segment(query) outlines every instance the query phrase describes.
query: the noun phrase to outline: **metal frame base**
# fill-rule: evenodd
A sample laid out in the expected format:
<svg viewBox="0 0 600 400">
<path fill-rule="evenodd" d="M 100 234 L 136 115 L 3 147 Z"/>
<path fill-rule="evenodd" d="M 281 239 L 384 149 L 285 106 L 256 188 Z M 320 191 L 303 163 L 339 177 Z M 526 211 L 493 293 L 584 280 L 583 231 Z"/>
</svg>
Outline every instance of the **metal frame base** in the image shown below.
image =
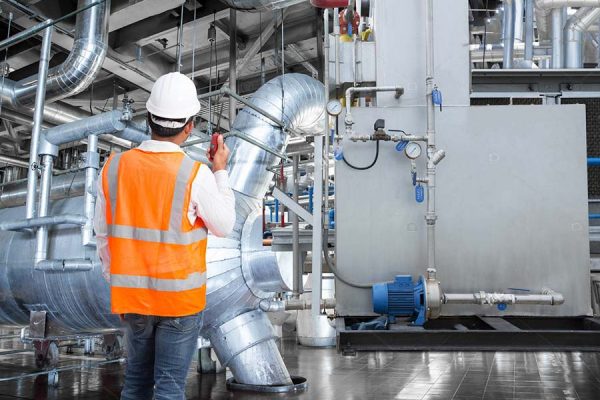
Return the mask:
<svg viewBox="0 0 600 400">
<path fill-rule="evenodd" d="M 226 383 L 227 389 L 235 391 L 247 391 L 251 392 L 274 393 L 297 393 L 305 391 L 308 387 L 307 379 L 299 376 L 291 376 L 293 384 L 291 385 L 269 386 L 241 384 L 236 382 L 234 378 L 229 378 Z"/>
<path fill-rule="evenodd" d="M 338 323 L 337 350 L 345 355 L 355 355 L 357 351 L 600 351 L 600 318 L 582 317 L 569 318 L 555 317 L 488 317 L 467 316 L 463 317 L 445 317 L 429 321 L 422 327 L 398 324 L 391 324 L 388 330 L 358 331 L 345 328 L 355 323 L 373 319 L 373 317 L 342 318 Z"/>
</svg>

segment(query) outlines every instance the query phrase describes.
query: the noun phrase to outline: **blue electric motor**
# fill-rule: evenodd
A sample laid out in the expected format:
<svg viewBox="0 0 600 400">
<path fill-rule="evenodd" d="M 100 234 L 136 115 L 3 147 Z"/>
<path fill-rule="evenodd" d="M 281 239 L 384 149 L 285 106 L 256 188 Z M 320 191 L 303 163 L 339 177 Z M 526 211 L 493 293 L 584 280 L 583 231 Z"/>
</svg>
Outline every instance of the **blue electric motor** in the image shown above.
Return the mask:
<svg viewBox="0 0 600 400">
<path fill-rule="evenodd" d="M 387 315 L 393 323 L 396 317 L 409 317 L 414 325 L 423 325 L 426 321 L 426 306 L 425 281 L 423 276 L 420 276 L 417 282 L 413 282 L 412 276 L 408 275 L 398 275 L 393 282 L 384 282 L 373 285 L 372 292 L 373 306 L 375 312 L 383 315 Z"/>
</svg>

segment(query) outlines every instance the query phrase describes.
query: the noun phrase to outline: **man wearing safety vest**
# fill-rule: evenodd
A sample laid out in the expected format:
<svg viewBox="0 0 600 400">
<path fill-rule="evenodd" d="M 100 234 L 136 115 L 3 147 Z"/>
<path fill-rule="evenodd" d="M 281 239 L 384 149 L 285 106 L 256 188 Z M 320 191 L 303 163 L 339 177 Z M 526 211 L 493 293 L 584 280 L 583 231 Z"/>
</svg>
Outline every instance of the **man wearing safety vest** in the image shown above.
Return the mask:
<svg viewBox="0 0 600 400">
<path fill-rule="evenodd" d="M 193 117 L 201 111 L 194 82 L 181 73 L 169 73 L 159 78 L 154 85 L 146 105 L 152 137 L 134 149 L 113 155 L 107 160 L 99 180 L 95 224 L 98 254 L 103 265 L 105 276 L 110 281 L 112 312 L 120 315 L 126 330 L 127 362 L 125 384 L 121 394 L 123 400 L 167 400 L 185 399 L 185 382 L 202 324 L 202 314 L 206 299 L 206 263 L 207 231 L 222 238 L 230 233 L 235 223 L 235 198 L 229 185 L 226 167 L 229 151 L 219 135 L 217 151 L 212 158 L 212 173 L 207 166 L 192 160 L 179 147 L 190 135 L 193 128 Z"/>
</svg>

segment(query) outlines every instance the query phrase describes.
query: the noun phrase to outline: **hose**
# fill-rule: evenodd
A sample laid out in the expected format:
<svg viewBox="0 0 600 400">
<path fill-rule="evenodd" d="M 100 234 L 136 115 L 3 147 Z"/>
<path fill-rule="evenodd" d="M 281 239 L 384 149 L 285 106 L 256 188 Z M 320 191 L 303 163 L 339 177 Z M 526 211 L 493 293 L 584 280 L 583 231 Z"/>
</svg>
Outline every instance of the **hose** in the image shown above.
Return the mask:
<svg viewBox="0 0 600 400">
<path fill-rule="evenodd" d="M 353 169 L 362 171 L 367 170 L 371 168 L 375 165 L 378 160 L 379 152 L 379 140 L 377 140 L 376 143 L 376 152 L 375 157 L 372 163 L 369 165 L 365 167 L 358 167 L 352 164 L 346 159 L 344 154 L 342 154 L 342 158 L 345 164 L 351 168 Z"/>
<path fill-rule="evenodd" d="M 364 289 L 371 289 L 374 284 L 362 284 L 354 282 L 341 275 L 337 269 L 334 263 L 330 260 L 328 252 L 327 241 L 327 236 L 325 234 L 323 244 L 323 253 L 326 264 L 331 271 L 332 271 L 336 278 L 345 284 L 354 287 Z"/>
</svg>

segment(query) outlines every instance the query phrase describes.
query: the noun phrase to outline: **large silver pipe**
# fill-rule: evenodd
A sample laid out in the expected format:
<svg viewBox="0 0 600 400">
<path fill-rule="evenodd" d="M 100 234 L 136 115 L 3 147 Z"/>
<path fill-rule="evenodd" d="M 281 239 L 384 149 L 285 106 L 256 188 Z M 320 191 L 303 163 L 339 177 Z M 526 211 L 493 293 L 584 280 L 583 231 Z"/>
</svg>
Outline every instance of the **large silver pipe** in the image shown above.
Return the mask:
<svg viewBox="0 0 600 400">
<path fill-rule="evenodd" d="M 565 48 L 565 68 L 583 68 L 583 41 L 585 32 L 597 21 L 600 16 L 600 8 L 582 7 L 574 14 L 569 18 L 565 26 L 564 32 L 565 36 L 564 42 Z"/>
<path fill-rule="evenodd" d="M 82 227 L 81 231 L 82 235 L 82 244 L 85 246 L 95 244 L 94 238 L 93 223 L 97 190 L 97 183 L 98 171 L 100 167 L 98 149 L 98 136 L 93 134 L 88 135 L 87 151 L 85 157 L 86 157 L 84 207 L 84 215 L 86 218 L 86 222 Z"/>
<path fill-rule="evenodd" d="M 101 68 L 107 49 L 108 28 L 110 5 L 110 0 L 106 0 L 105 2 L 85 10 L 77 15 L 74 42 L 71 52 L 65 62 L 49 71 L 46 84 L 46 101 L 50 102 L 58 100 L 80 92 L 89 86 Z M 4 83 L 0 88 L 0 95 L 3 100 L 3 104 L 22 113 L 32 115 L 34 111 L 34 100 L 41 73 L 16 82 L 5 78 Z M 81 118 L 87 114 L 69 107 L 54 105 L 47 105 L 43 116 L 47 121 L 57 124 L 68 122 Z M 79 0 L 78 9 L 88 6 L 94 1 L 90 0 Z"/>
<path fill-rule="evenodd" d="M 39 195 L 39 207 L 38 216 L 41 218 L 47 217 L 49 212 L 49 208 L 50 194 L 52 182 L 53 165 L 54 159 L 52 155 L 42 155 L 42 174 Z M 36 243 L 35 264 L 41 261 L 46 260 L 48 248 L 48 226 L 43 225 L 39 227 L 36 233 Z"/>
<path fill-rule="evenodd" d="M 516 0 L 504 0 L 504 5 L 502 39 L 504 48 L 503 57 L 503 69 L 510 69 L 513 67 L 515 32 L 515 28 Z"/>
<path fill-rule="evenodd" d="M 85 177 L 83 172 L 69 173 L 59 175 L 54 177 L 50 195 L 50 200 L 58 200 L 83 195 L 85 184 Z M 21 206 L 25 204 L 27 192 L 27 181 L 20 181 L 18 182 L 12 182 L 2 185 L 0 192 L 0 209 Z"/>
<path fill-rule="evenodd" d="M 557 69 L 563 68 L 564 63 L 563 52 L 563 38 L 564 18 L 565 10 L 562 8 L 553 8 L 552 13 L 552 68 Z"/>
<path fill-rule="evenodd" d="M 524 22 L 525 4 L 524 4 L 526 0 L 513 0 L 515 5 L 515 14 L 514 20 L 515 18 L 514 38 L 516 41 L 523 42 L 524 40 L 524 31 L 525 27 Z"/>
<path fill-rule="evenodd" d="M 321 135 L 325 113 L 323 107 L 325 101 L 323 85 L 313 78 L 300 74 L 286 74 L 285 76 L 275 78 L 264 85 L 253 95 L 251 102 L 259 107 L 280 118 L 285 126 L 306 135 Z M 226 141 L 231 153 L 228 168 L 230 175 L 230 181 L 233 189 L 247 196 L 259 199 L 264 195 L 273 176 L 273 172 L 267 170 L 277 164 L 279 160 L 277 156 L 269 153 L 248 142 L 236 137 L 228 137 Z M 281 152 L 287 144 L 288 134 L 281 128 L 248 106 L 240 111 L 233 124 L 232 130 L 240 131 L 250 137 L 268 145 L 277 152 Z"/>
<path fill-rule="evenodd" d="M 532 61 L 534 52 L 533 46 L 534 40 L 534 0 L 525 0 L 525 50 L 524 59 L 527 61 Z"/>
<path fill-rule="evenodd" d="M 65 224 L 66 225 L 82 225 L 85 221 L 85 217 L 78 215 L 65 214 L 67 215 L 51 216 L 41 217 L 17 221 L 0 222 L 0 231 L 14 231 L 26 229 L 43 227 L 48 226 Z"/>
<path fill-rule="evenodd" d="M 33 218 L 36 213 L 36 205 L 35 200 L 37 181 L 37 170 L 38 150 L 41 127 L 43 120 L 43 112 L 46 95 L 48 71 L 50 54 L 52 40 L 53 27 L 49 27 L 44 31 L 38 71 L 38 82 L 35 88 L 35 108 L 33 118 L 33 127 L 30 145 L 29 166 L 27 178 L 28 179 L 26 209 L 26 218 Z"/>
<path fill-rule="evenodd" d="M 26 161 L 16 158 L 8 156 L 2 155 L 0 155 L 0 164 L 7 164 L 23 168 L 29 168 L 29 163 Z"/>
</svg>

